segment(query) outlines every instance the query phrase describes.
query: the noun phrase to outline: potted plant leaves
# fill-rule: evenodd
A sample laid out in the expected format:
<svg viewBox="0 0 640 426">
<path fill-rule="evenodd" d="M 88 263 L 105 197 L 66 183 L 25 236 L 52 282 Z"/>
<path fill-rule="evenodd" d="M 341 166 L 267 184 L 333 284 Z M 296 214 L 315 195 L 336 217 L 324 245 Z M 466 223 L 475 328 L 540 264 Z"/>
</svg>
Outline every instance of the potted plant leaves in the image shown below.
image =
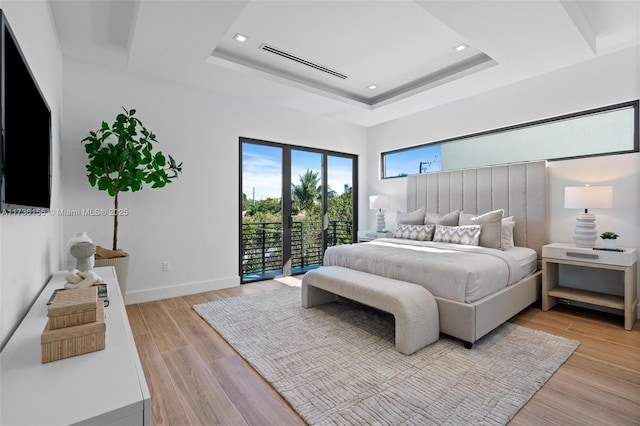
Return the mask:
<svg viewBox="0 0 640 426">
<path fill-rule="evenodd" d="M 617 239 L 619 236 L 617 233 L 609 231 L 608 231 L 601 233 L 600 237 L 602 240 L 603 247 L 609 249 L 613 249 L 617 248 Z"/>
<path fill-rule="evenodd" d="M 98 129 L 90 132 L 82 141 L 89 160 L 86 166 L 87 174 L 90 185 L 108 193 L 113 199 L 113 237 L 111 250 L 100 246 L 96 247 L 96 266 L 115 266 L 118 279 L 124 297 L 126 291 L 129 257 L 128 253 L 118 247 L 118 220 L 122 210 L 119 205 L 119 193 L 129 191 L 138 191 L 149 185 L 153 188 L 161 188 L 170 183 L 182 172 L 182 163 L 176 163 L 172 156 L 153 150 L 158 142 L 154 133 L 148 130 L 136 116 L 136 110 L 123 108 L 124 112 L 118 114 L 111 125 L 104 121 Z"/>
</svg>

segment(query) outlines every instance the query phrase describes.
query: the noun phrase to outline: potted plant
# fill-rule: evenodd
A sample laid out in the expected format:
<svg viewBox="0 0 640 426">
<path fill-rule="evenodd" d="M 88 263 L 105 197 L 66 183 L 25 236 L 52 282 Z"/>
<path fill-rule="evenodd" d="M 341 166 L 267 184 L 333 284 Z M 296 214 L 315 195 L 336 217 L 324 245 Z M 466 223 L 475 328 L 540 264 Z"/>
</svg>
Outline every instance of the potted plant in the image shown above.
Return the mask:
<svg viewBox="0 0 640 426">
<path fill-rule="evenodd" d="M 151 188 L 161 188 L 175 179 L 182 170 L 182 163 L 177 164 L 171 156 L 158 151 L 154 152 L 154 143 L 158 143 L 155 134 L 147 129 L 135 115 L 136 109 L 127 110 L 123 107 L 124 113 L 119 113 L 111 125 L 103 121 L 99 129 L 92 131 L 81 141 L 84 145 L 89 161 L 86 166 L 87 174 L 90 185 L 108 193 L 113 199 L 113 237 L 111 250 L 96 246 L 96 266 L 115 266 L 118 279 L 124 297 L 126 289 L 129 255 L 118 247 L 118 219 L 121 213 L 127 211 L 119 208 L 118 197 L 120 192 L 139 191 L 146 185 L 151 185 Z"/>
<path fill-rule="evenodd" d="M 602 240 L 603 246 L 604 248 L 615 249 L 617 246 L 617 241 L 616 241 L 619 236 L 617 233 L 609 231 L 608 231 L 601 233 L 600 237 Z"/>
</svg>

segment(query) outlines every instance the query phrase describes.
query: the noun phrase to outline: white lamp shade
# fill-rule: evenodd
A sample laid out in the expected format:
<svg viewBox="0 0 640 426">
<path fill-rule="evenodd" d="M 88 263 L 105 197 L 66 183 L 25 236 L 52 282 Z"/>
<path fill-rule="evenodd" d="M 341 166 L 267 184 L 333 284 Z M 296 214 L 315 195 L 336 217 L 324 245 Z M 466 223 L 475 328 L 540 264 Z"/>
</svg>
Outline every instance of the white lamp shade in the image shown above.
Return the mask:
<svg viewBox="0 0 640 426">
<path fill-rule="evenodd" d="M 565 187 L 565 208 L 577 208 L 581 209 L 602 208 L 612 208 L 612 186 L 594 186 L 584 185 L 586 186 L 572 187 Z"/>
<path fill-rule="evenodd" d="M 389 201 L 388 197 L 381 195 L 373 195 L 375 196 L 370 196 L 370 209 L 374 209 L 376 210 L 389 207 Z"/>
</svg>

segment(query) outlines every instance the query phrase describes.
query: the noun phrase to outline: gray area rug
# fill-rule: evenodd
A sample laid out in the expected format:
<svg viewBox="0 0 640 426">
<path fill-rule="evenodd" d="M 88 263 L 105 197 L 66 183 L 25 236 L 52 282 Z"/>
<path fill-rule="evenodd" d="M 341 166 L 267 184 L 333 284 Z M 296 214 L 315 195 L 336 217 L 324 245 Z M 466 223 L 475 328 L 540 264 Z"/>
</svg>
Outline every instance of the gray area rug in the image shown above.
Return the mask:
<svg viewBox="0 0 640 426">
<path fill-rule="evenodd" d="M 306 422 L 313 425 L 353 424 L 362 425 L 491 425 L 506 424 L 578 347 L 578 342 L 508 323 L 501 326 L 477 342 L 471 350 L 465 349 L 461 341 L 442 335 L 439 341 L 409 356 L 403 355 L 394 349 L 394 317 L 348 300 L 308 309 L 301 307 L 301 291 L 299 286 L 274 290 L 265 293 L 224 299 L 193 306 L 194 310 L 216 330 L 284 397 Z"/>
</svg>

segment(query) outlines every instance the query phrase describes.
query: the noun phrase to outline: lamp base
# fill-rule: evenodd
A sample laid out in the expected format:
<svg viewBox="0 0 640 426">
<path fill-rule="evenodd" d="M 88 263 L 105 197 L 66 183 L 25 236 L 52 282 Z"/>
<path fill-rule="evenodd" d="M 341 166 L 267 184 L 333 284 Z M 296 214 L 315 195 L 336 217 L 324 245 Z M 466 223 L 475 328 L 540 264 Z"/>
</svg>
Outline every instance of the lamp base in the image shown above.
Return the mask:
<svg viewBox="0 0 640 426">
<path fill-rule="evenodd" d="M 376 232 L 384 232 L 386 227 L 385 220 L 385 216 L 384 211 L 383 213 L 381 209 L 379 209 L 376 216 Z"/>
<path fill-rule="evenodd" d="M 595 247 L 597 238 L 597 233 L 595 219 L 595 214 L 589 213 L 580 213 L 576 219 L 576 224 L 574 232 L 574 240 L 576 247 L 589 248 Z"/>
</svg>

